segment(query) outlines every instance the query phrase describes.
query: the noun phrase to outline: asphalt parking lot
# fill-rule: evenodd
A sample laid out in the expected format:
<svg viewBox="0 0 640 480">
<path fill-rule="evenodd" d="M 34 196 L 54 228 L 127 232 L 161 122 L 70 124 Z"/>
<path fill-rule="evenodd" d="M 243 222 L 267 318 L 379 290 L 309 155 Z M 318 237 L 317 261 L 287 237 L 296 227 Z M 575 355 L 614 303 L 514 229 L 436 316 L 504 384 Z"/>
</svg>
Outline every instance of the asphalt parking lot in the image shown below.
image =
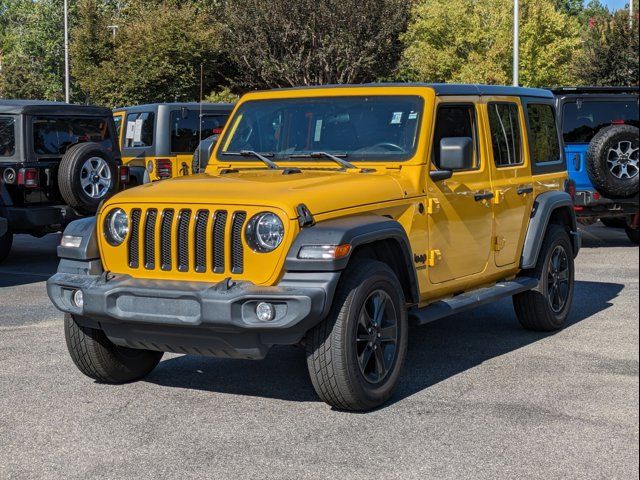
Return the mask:
<svg viewBox="0 0 640 480">
<path fill-rule="evenodd" d="M 414 329 L 402 381 L 390 404 L 370 414 L 351 414 L 334 411 L 316 398 L 306 371 L 303 350 L 292 347 L 274 349 L 263 362 L 166 355 L 158 368 L 143 381 L 122 386 L 100 385 L 79 374 L 66 353 L 60 313 L 50 305 L 43 282 L 56 269 L 55 246 L 59 237 L 53 235 L 40 239 L 18 236 L 12 255 L 0 269 L 0 478 L 115 478 L 282 478 L 386 479 L 397 478 L 638 478 L 638 273 L 639 249 L 628 241 L 623 231 L 594 226 L 585 229 L 585 246 L 578 259 L 576 297 L 568 328 L 555 334 L 530 333 L 519 328 L 509 300 Z"/>
</svg>

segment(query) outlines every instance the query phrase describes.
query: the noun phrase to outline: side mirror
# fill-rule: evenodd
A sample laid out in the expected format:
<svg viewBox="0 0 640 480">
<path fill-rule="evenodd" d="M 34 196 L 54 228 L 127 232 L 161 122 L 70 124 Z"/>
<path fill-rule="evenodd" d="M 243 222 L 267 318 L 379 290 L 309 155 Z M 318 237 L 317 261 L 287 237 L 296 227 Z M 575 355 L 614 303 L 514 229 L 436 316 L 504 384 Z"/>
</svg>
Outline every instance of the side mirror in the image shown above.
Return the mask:
<svg viewBox="0 0 640 480">
<path fill-rule="evenodd" d="M 214 147 L 220 135 L 213 135 L 201 141 L 194 153 L 192 163 L 192 173 L 199 173 L 203 172 L 206 168 Z"/>
<path fill-rule="evenodd" d="M 447 137 L 440 140 L 440 169 L 453 171 L 460 170 L 467 170 L 473 168 L 473 140 L 469 137 Z"/>
</svg>

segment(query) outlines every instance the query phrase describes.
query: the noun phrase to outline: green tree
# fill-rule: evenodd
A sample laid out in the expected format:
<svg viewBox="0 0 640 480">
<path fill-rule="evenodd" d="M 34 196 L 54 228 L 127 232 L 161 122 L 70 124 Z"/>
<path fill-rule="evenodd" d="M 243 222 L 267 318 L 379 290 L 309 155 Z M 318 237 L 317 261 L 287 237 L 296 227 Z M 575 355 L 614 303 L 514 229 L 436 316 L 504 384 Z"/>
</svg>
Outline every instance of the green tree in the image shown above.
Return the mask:
<svg viewBox="0 0 640 480">
<path fill-rule="evenodd" d="M 3 2 L 0 6 L 2 20 L 0 24 L 0 97 L 9 98 L 32 98 L 54 100 L 64 99 L 63 88 L 63 37 L 62 33 L 63 13 L 58 0 L 14 0 Z"/>
<path fill-rule="evenodd" d="M 233 0 L 226 3 L 224 11 L 225 47 L 240 71 L 233 84 L 240 89 L 264 88 L 335 83 L 361 83 L 388 76 L 395 68 L 402 49 L 399 34 L 405 30 L 408 17 L 407 1 L 400 0 Z"/>
<path fill-rule="evenodd" d="M 588 28 L 583 37 L 581 53 L 575 60 L 575 69 L 581 83 L 587 85 L 596 85 L 615 86 L 638 85 L 639 79 L 638 59 L 639 55 L 638 28 L 638 20 L 637 15 L 631 27 L 627 10 L 620 10 L 614 14 L 604 18 L 592 18 Z"/>
<path fill-rule="evenodd" d="M 221 52 L 220 29 L 214 18 L 190 4 L 179 6 L 170 2 L 157 5 L 151 2 L 135 12 L 129 11 L 121 20 L 113 51 L 92 70 L 90 77 L 83 81 L 90 91 L 94 102 L 110 106 L 154 102 L 198 100 L 200 87 L 200 64 L 205 69 L 204 92 L 218 89 L 225 77 L 228 67 Z"/>
<path fill-rule="evenodd" d="M 421 0 L 414 5 L 412 22 L 403 38 L 406 46 L 403 57 L 400 77 L 423 81 L 504 84 L 510 83 L 512 76 L 512 66 L 513 0 Z M 522 84 L 529 86 L 548 86 L 571 82 L 570 61 L 579 41 L 577 20 L 556 9 L 552 0 L 522 0 L 521 5 L 520 38 L 520 76 Z"/>
</svg>

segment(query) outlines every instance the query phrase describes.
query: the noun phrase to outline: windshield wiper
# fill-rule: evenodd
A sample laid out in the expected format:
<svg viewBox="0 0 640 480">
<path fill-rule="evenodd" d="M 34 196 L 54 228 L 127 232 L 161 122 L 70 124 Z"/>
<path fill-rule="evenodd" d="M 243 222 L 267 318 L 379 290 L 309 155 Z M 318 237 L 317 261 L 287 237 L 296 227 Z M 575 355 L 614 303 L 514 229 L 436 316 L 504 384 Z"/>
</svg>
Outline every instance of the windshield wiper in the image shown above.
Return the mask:
<svg viewBox="0 0 640 480">
<path fill-rule="evenodd" d="M 273 154 L 266 154 L 264 155 L 254 151 L 250 150 L 243 150 L 238 152 L 222 152 L 222 155 L 232 155 L 239 156 L 248 157 L 252 156 L 257 158 L 263 162 L 269 169 L 279 169 L 278 165 L 274 162 L 266 157 L 265 155 L 273 156 Z"/>
<path fill-rule="evenodd" d="M 348 154 L 343 154 L 335 155 L 325 152 L 319 151 L 321 152 L 314 152 L 307 154 L 293 154 L 288 157 L 293 158 L 327 158 L 337 163 L 344 169 L 354 169 L 358 168 L 353 164 L 340 157 L 346 157 Z"/>
</svg>

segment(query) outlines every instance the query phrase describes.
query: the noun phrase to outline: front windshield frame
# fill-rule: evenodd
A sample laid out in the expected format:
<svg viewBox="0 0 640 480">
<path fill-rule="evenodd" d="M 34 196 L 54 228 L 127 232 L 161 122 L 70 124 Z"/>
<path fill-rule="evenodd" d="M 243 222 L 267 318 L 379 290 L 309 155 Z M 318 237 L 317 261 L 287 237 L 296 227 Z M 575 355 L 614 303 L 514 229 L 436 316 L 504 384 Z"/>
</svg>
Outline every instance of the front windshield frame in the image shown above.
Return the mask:
<svg viewBox="0 0 640 480">
<path fill-rule="evenodd" d="M 257 152 L 266 155 L 277 163 L 295 163 L 306 162 L 325 163 L 329 160 L 308 155 L 320 151 L 343 157 L 350 162 L 356 163 L 371 162 L 405 162 L 415 157 L 418 150 L 422 132 L 426 101 L 424 97 L 413 93 L 409 94 L 395 94 L 386 95 L 382 94 L 344 95 L 275 98 L 247 100 L 239 105 L 228 123 L 228 127 L 216 150 L 215 159 L 221 163 L 238 162 L 256 163 L 256 157 L 232 154 L 248 149 L 233 150 L 232 140 L 243 117 L 252 105 L 269 103 L 274 104 L 290 103 L 294 105 L 298 103 L 329 102 L 350 101 L 358 100 L 367 101 L 401 100 L 405 102 L 404 107 L 409 106 L 412 101 L 415 108 L 405 115 L 405 122 L 414 114 L 415 125 L 411 125 L 409 132 L 412 138 L 411 147 L 403 152 L 385 151 L 378 152 L 366 151 L 359 153 L 355 150 L 314 148 L 310 149 L 289 149 L 278 152 L 271 150 L 261 150 Z"/>
</svg>

